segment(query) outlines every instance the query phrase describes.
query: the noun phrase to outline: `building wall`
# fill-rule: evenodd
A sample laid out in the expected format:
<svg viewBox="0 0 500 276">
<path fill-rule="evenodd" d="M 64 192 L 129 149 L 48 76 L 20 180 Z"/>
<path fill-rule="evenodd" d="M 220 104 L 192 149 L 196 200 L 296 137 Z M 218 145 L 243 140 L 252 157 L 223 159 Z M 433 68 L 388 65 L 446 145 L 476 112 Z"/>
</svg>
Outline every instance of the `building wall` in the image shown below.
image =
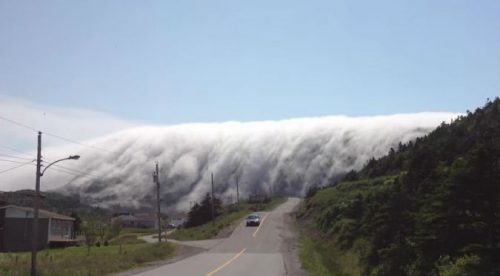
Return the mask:
<svg viewBox="0 0 500 276">
<path fill-rule="evenodd" d="M 4 242 L 5 238 L 4 235 L 5 217 L 5 209 L 0 209 L 0 252 L 4 251 Z"/>
<path fill-rule="evenodd" d="M 49 240 L 52 236 L 52 238 L 63 238 L 70 239 L 72 236 L 73 221 L 60 220 L 56 219 L 51 219 L 50 224 L 50 229 Z"/>
<path fill-rule="evenodd" d="M 14 208 L 6 208 L 6 217 L 11 218 L 33 218 L 33 213 L 34 212 L 25 210 Z"/>
<path fill-rule="evenodd" d="M 4 218 L 3 243 L 3 251 L 6 252 L 27 251 L 31 251 L 32 237 L 32 227 L 33 219 L 29 218 Z M 48 247 L 48 219 L 44 218 L 40 218 L 39 221 L 38 246 L 39 249 L 43 249 Z"/>
</svg>

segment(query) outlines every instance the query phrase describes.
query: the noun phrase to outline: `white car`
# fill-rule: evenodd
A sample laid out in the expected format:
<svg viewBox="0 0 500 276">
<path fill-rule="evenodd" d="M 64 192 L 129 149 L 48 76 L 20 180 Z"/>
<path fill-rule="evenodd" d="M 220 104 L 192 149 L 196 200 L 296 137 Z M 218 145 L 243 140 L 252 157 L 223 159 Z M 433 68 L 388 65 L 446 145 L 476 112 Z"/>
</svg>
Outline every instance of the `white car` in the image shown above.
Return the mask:
<svg viewBox="0 0 500 276">
<path fill-rule="evenodd" d="M 250 214 L 246 219 L 246 226 L 259 226 L 260 224 L 260 216 L 257 214 Z"/>
</svg>

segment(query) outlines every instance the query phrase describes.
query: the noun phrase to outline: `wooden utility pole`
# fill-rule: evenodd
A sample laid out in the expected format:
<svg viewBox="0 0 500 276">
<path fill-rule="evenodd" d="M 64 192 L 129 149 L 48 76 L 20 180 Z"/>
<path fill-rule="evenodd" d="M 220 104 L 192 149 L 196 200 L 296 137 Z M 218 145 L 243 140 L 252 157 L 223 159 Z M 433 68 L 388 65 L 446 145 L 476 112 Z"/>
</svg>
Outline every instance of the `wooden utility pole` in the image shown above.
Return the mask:
<svg viewBox="0 0 500 276">
<path fill-rule="evenodd" d="M 160 202 L 160 192 L 159 173 L 158 162 L 156 162 L 156 169 L 154 173 L 153 174 L 154 182 L 156 183 L 156 187 L 157 205 L 157 214 L 158 232 L 158 242 L 161 242 L 161 221 Z"/>
<path fill-rule="evenodd" d="M 238 211 L 240 207 L 239 192 L 239 178 L 237 175 L 236 180 L 237 196 L 237 205 Z"/>
<path fill-rule="evenodd" d="M 211 173 L 211 207 L 212 223 L 213 227 L 215 225 L 214 202 L 214 186 L 213 177 L 213 173 Z"/>
<path fill-rule="evenodd" d="M 39 130 L 38 134 L 37 145 L 37 153 L 36 176 L 36 183 L 34 201 L 33 221 L 32 232 L 32 243 L 31 266 L 31 276 L 37 276 L 37 261 L 38 239 L 38 227 L 39 205 L 40 178 L 41 176 L 41 136 L 42 134 Z"/>
</svg>

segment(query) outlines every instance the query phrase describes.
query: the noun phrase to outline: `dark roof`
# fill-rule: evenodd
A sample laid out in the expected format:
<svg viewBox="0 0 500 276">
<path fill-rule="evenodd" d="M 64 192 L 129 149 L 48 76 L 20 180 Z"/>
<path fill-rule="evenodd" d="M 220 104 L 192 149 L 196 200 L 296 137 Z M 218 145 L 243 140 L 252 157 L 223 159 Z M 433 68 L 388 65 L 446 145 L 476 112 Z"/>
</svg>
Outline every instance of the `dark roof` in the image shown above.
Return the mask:
<svg viewBox="0 0 500 276">
<path fill-rule="evenodd" d="M 75 218 L 67 216 L 53 212 L 41 209 L 39 209 L 39 216 L 41 217 L 57 219 L 62 220 L 69 220 L 73 221 L 76 219 Z M 33 209 L 33 208 L 17 206 L 15 205 L 7 205 L 5 206 L 1 206 L 0 209 L 14 208 L 23 210 L 31 212 L 35 211 Z"/>
</svg>

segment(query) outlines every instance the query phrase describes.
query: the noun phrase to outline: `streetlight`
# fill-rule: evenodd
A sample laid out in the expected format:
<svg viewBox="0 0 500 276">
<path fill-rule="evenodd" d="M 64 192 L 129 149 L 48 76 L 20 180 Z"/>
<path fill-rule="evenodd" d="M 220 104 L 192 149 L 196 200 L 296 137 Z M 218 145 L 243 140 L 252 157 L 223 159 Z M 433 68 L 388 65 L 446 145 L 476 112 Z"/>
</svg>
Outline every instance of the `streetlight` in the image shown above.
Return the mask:
<svg viewBox="0 0 500 276">
<path fill-rule="evenodd" d="M 43 176 L 44 172 L 51 166 L 56 163 L 66 160 L 77 160 L 81 157 L 78 155 L 73 155 L 66 158 L 63 158 L 55 161 L 46 166 L 44 170 L 40 173 L 40 177 Z"/>
<path fill-rule="evenodd" d="M 40 179 L 48 168 L 54 164 L 66 160 L 77 160 L 81 157 L 78 155 L 73 155 L 66 158 L 63 158 L 55 161 L 46 166 L 43 171 L 40 172 L 41 166 L 41 131 L 38 134 L 38 147 L 37 160 L 36 181 L 36 185 L 34 203 L 34 216 L 33 225 L 32 232 L 33 230 L 32 237 L 32 243 L 31 266 L 31 276 L 37 276 L 37 261 L 38 239 L 38 230 L 39 208 L 39 199 L 40 183 Z"/>
</svg>

